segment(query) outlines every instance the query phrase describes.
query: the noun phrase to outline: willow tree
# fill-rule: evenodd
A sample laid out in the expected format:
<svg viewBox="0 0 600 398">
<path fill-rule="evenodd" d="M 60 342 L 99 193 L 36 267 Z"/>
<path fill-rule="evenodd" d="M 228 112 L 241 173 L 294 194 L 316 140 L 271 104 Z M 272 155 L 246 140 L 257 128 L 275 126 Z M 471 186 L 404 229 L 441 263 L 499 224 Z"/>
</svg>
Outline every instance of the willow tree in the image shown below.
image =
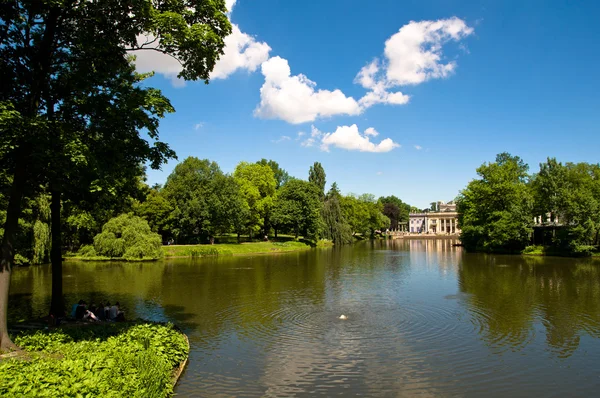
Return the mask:
<svg viewBox="0 0 600 398">
<path fill-rule="evenodd" d="M 66 190 L 63 178 L 53 178 L 54 155 L 60 154 L 58 161 L 64 176 L 72 175 L 75 171 L 90 170 L 89 159 L 102 159 L 103 139 L 110 138 L 106 142 L 118 143 L 128 162 L 119 166 L 150 160 L 152 167 L 159 167 L 165 158 L 173 155 L 168 146 L 158 140 L 158 120 L 166 110 L 163 96 L 155 90 L 137 87 L 140 80 L 131 66 L 132 58 L 127 56 L 137 51 L 154 51 L 177 58 L 182 67 L 179 77 L 190 80 L 207 80 L 224 47 L 224 39 L 231 31 L 224 0 L 174 0 L 170 2 L 105 0 L 79 1 L 69 0 L 5 1 L 0 4 L 0 73 L 2 80 L 0 91 L 0 163 L 12 179 L 4 228 L 0 269 L 0 350 L 15 348 L 8 336 L 6 324 L 9 284 L 14 255 L 14 243 L 24 195 L 29 187 L 48 186 L 51 192 L 58 191 L 50 206 L 57 221 L 61 194 Z M 116 115 L 115 111 L 103 112 L 114 104 L 114 93 L 111 88 L 133 87 L 139 90 L 121 110 L 130 110 L 135 101 L 142 99 L 141 110 L 131 120 L 126 113 Z M 60 273 L 60 246 L 56 235 L 52 251 L 53 271 Z M 95 162 L 100 180 L 111 173 L 104 169 L 110 162 Z M 111 131 L 104 128 L 124 121 L 126 128 Z M 139 134 L 143 130 L 147 130 L 150 143 Z M 91 186 L 74 184 L 77 189 L 88 190 Z M 53 285 L 61 282 L 53 275 Z M 57 236 L 59 231 L 55 227 L 51 229 Z"/>
</svg>

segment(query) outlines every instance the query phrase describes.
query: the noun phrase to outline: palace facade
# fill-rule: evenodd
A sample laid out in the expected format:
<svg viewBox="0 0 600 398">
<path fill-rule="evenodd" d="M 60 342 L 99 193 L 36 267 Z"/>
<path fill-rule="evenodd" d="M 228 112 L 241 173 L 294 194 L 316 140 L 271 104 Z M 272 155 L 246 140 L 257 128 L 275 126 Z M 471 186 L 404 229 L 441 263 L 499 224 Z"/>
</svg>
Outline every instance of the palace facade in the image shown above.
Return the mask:
<svg viewBox="0 0 600 398">
<path fill-rule="evenodd" d="M 458 213 L 456 210 L 456 204 L 450 202 L 446 204 L 446 203 L 440 201 L 435 203 L 434 210 L 425 212 L 409 214 L 408 232 L 413 233 L 442 234 L 460 234 L 460 230 L 458 227 Z"/>
</svg>

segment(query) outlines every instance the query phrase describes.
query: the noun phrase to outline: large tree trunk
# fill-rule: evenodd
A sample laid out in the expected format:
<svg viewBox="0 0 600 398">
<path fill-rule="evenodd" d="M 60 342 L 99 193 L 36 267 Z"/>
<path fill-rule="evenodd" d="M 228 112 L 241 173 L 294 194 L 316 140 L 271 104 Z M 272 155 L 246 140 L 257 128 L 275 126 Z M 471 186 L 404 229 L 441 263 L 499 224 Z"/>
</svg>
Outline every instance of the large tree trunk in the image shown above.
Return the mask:
<svg viewBox="0 0 600 398">
<path fill-rule="evenodd" d="M 8 298 L 12 268 L 14 261 L 14 246 L 16 239 L 16 235 L 18 228 L 18 221 L 21 210 L 21 202 L 25 185 L 25 179 L 26 171 L 23 156 L 17 156 L 17 163 L 12 184 L 4 229 L 4 235 L 2 240 L 2 244 L 0 264 L 0 351 L 9 351 L 19 348 L 9 339 L 7 324 Z"/>
<path fill-rule="evenodd" d="M 65 315 L 62 279 L 62 253 L 61 249 L 62 245 L 61 234 L 61 193 L 54 189 L 51 190 L 51 231 L 52 243 L 51 250 L 52 286 L 52 295 L 50 313 L 56 319 Z"/>
</svg>

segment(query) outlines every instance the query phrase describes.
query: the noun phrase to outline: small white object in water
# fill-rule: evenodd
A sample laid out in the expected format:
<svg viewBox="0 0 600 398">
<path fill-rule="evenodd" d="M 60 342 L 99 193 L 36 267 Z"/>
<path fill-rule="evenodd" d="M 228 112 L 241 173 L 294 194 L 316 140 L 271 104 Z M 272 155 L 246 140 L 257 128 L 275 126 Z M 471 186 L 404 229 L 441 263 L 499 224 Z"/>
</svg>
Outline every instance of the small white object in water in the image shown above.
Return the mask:
<svg viewBox="0 0 600 398">
<path fill-rule="evenodd" d="M 347 316 L 342 314 L 339 318 L 339 319 L 344 320 L 348 319 L 347 318 Z"/>
</svg>

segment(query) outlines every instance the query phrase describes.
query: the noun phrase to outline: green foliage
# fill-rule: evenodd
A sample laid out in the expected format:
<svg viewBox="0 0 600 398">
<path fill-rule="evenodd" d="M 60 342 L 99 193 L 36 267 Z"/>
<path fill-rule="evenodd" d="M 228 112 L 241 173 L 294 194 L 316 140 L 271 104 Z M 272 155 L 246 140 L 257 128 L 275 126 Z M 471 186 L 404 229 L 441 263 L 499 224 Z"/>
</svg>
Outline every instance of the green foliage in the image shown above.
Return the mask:
<svg viewBox="0 0 600 398">
<path fill-rule="evenodd" d="M 241 196 L 244 202 L 243 208 L 247 209 L 247 217 L 243 227 L 251 232 L 257 233 L 265 224 L 265 218 L 268 218 L 273 207 L 275 198 L 276 185 L 277 185 L 273 171 L 269 165 L 259 164 L 252 164 L 245 162 L 240 162 L 236 167 L 233 176 L 239 187 Z"/>
<path fill-rule="evenodd" d="M 411 206 L 405 203 L 394 195 L 386 197 L 380 197 L 379 202 L 383 204 L 383 214 L 390 219 L 390 224 L 389 228 L 395 230 L 399 228 L 399 222 L 409 222 L 409 215 L 411 211 Z"/>
<path fill-rule="evenodd" d="M 375 200 L 374 196 L 370 194 L 364 194 L 359 196 L 349 195 L 341 197 L 341 206 L 344 217 L 348 222 L 353 234 L 359 233 L 373 235 L 376 230 L 384 229 L 388 227 L 391 220 L 382 213 L 383 205 Z"/>
<path fill-rule="evenodd" d="M 320 193 L 317 186 L 309 182 L 297 179 L 290 181 L 286 184 L 278 191 L 276 203 L 271 218 L 272 223 L 280 228 L 286 228 L 294 232 L 296 237 L 300 234 L 307 238 L 312 239 L 317 237 L 322 226 Z"/>
<path fill-rule="evenodd" d="M 327 194 L 324 200 L 322 214 L 324 226 L 324 237 L 337 244 L 345 244 L 352 243 L 352 232 L 350 226 L 344 217 L 341 206 L 341 196 L 336 183 L 334 182 L 330 190 Z"/>
<path fill-rule="evenodd" d="M 172 371 L 188 356 L 188 347 L 184 336 L 170 325 L 146 324 L 104 324 L 75 328 L 67 328 L 33 332 L 18 336 L 15 340 L 18 345 L 29 352 L 30 360 L 16 359 L 0 361 L 0 372 L 3 376 L 0 385 L 0 396 L 46 397 L 67 396 L 140 397 L 166 397 L 172 394 Z"/>
<path fill-rule="evenodd" d="M 206 242 L 207 239 L 229 231 L 236 224 L 236 217 L 247 214 L 247 206 L 243 199 L 237 182 L 230 176 L 223 174 L 216 162 L 189 157 L 177 165 L 169 177 L 161 193 L 172 208 L 168 221 L 172 225 L 171 229 L 178 243 L 195 243 Z"/>
<path fill-rule="evenodd" d="M 217 247 L 220 245 L 191 245 L 189 246 L 164 246 L 163 249 L 165 256 L 172 257 L 190 257 L 195 258 L 211 256 L 229 256 L 234 253 L 230 250 Z"/>
<path fill-rule="evenodd" d="M 459 224 L 462 231 L 460 240 L 467 250 L 472 251 L 478 250 L 492 252 L 521 252 L 528 244 L 532 230 L 532 219 L 533 199 L 527 183 L 528 179 L 527 171 L 529 167 L 518 157 L 514 157 L 506 153 L 497 155 L 495 163 L 484 164 L 476 170 L 481 179 L 471 181 L 458 199 Z"/>
<path fill-rule="evenodd" d="M 94 238 L 94 248 L 97 255 L 113 258 L 122 258 L 128 260 L 159 259 L 162 254 L 161 248 L 162 244 L 161 237 L 157 234 L 151 231 L 146 221 L 140 217 L 124 214 L 112 219 L 104 225 L 101 233 Z M 88 254 L 92 253 L 86 248 Z"/>
<path fill-rule="evenodd" d="M 33 227 L 33 235 L 34 239 L 33 246 L 33 257 L 32 262 L 35 264 L 40 264 L 48 261 L 50 253 L 51 242 L 50 241 L 50 229 L 47 223 L 36 220 L 36 221 Z"/>
<path fill-rule="evenodd" d="M 309 168 L 309 174 L 308 181 L 316 186 L 319 192 L 320 198 L 323 198 L 325 194 L 326 176 L 324 169 L 320 162 L 316 162 Z"/>
<path fill-rule="evenodd" d="M 550 158 L 544 163 L 540 164 L 540 171 L 532 177 L 531 187 L 535 201 L 534 216 L 541 216 L 543 224 L 557 227 L 549 244 L 553 250 L 580 256 L 591 253 L 591 246 L 599 244 L 598 237 L 600 230 L 600 165 L 581 163 L 576 164 L 570 163 L 564 164 L 557 162 L 555 158 Z"/>
<path fill-rule="evenodd" d="M 279 165 L 276 161 L 272 160 L 262 159 L 256 164 L 267 165 L 272 169 L 276 183 L 276 189 L 278 189 L 286 183 L 291 179 L 290 175 L 283 169 Z"/>
</svg>

